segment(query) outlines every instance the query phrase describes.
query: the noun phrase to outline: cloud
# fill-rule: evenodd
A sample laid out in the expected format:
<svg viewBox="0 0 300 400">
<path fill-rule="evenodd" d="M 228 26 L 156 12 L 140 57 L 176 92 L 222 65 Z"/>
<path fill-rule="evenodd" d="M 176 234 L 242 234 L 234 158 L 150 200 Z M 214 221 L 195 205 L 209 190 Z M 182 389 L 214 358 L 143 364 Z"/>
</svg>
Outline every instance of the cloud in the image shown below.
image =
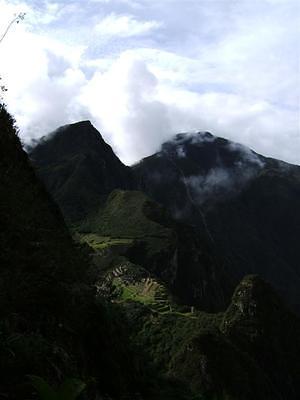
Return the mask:
<svg viewBox="0 0 300 400">
<path fill-rule="evenodd" d="M 263 160 L 255 153 L 248 148 L 238 143 L 233 142 L 229 142 L 228 147 L 232 152 L 236 153 L 240 153 L 241 159 L 241 163 L 238 164 L 238 168 L 240 168 L 240 166 L 244 166 L 241 164 L 247 164 L 253 167 L 257 167 L 262 168 L 265 164 Z"/>
<path fill-rule="evenodd" d="M 179 173 L 181 182 L 185 185 L 187 194 L 191 204 L 202 205 L 204 204 L 209 206 L 222 199 L 228 198 L 233 196 L 240 191 L 256 176 L 260 173 L 265 164 L 265 159 L 243 145 L 217 138 L 208 132 L 191 132 L 178 134 L 170 140 L 163 144 L 157 156 L 170 161 L 175 168 L 175 174 Z M 149 172 L 150 179 L 156 182 L 161 181 L 162 177 L 157 170 L 155 174 Z M 183 211 L 176 209 L 175 213 L 178 218 L 181 212 L 188 213 L 188 207 Z M 202 160 L 203 151 L 204 149 L 208 157 Z M 172 179 L 172 172 L 170 172 L 168 179 Z M 190 159 L 186 162 L 182 160 L 187 157 Z M 190 168 L 182 168 L 180 167 L 190 165 Z M 197 156 L 197 147 L 199 151 Z M 281 165 L 285 168 L 285 164 Z"/>
<path fill-rule="evenodd" d="M 54 2 L 29 0 L 0 1 L 0 31 L 15 14 L 22 11 L 27 12 L 26 20 L 13 28 L 0 46 L 0 74 L 9 90 L 6 94 L 6 101 L 17 119 L 23 140 L 41 136 L 62 125 L 82 119 L 90 119 L 117 151 L 124 162 L 131 163 L 157 150 L 163 141 L 180 131 L 208 131 L 249 146 L 258 152 L 300 164 L 299 77 L 299 46 L 298 3 L 292 0 L 282 1 L 263 0 L 255 2 L 229 0 L 225 2 L 190 1 L 188 7 L 181 1 L 136 1 L 124 0 L 98 1 L 86 0 L 84 8 L 80 0 Z"/>
<path fill-rule="evenodd" d="M 182 179 L 187 188 L 194 203 L 201 205 L 207 201 L 211 202 L 216 201 L 220 199 L 220 197 L 224 197 L 230 193 L 230 196 L 235 188 L 235 183 L 234 176 L 230 172 L 230 171 L 223 168 L 216 168 L 211 170 L 205 175 L 192 175 L 186 178 Z"/>
<path fill-rule="evenodd" d="M 235 154 L 236 161 L 230 166 L 225 166 L 222 162 L 221 157 L 216 160 L 215 166 L 204 173 L 200 173 L 196 175 L 183 176 L 182 180 L 186 186 L 189 193 L 194 202 L 199 205 L 206 203 L 212 204 L 222 198 L 230 197 L 241 190 L 249 181 L 259 173 L 266 163 L 256 154 L 246 147 L 234 142 L 229 142 L 226 149 Z M 194 143 L 202 143 L 207 141 L 203 135 L 196 134 Z M 184 144 L 179 146 L 184 148 Z"/>
<path fill-rule="evenodd" d="M 103 73 L 97 72 L 82 91 L 81 103 L 86 104 L 91 113 L 93 122 L 103 131 L 105 138 L 109 140 L 125 162 L 130 163 L 157 150 L 161 140 L 165 140 L 171 135 L 170 119 L 168 114 L 169 110 L 157 97 L 157 88 L 158 82 L 155 76 L 149 70 L 143 61 L 132 57 L 130 53 L 123 53 L 109 70 Z"/>
<path fill-rule="evenodd" d="M 23 28 L 18 26 L 18 30 L 9 35 L 1 47 L 0 74 L 9 90 L 6 94 L 6 100 L 10 108 L 17 118 L 23 140 L 28 140 L 41 135 L 72 119 L 76 120 L 83 111 L 83 107 L 78 108 L 76 96 L 80 88 L 85 82 L 85 77 L 81 70 L 76 66 L 77 60 L 82 48 L 73 48 L 51 40 L 42 39 Z"/>
<path fill-rule="evenodd" d="M 95 31 L 100 35 L 107 37 L 119 36 L 122 37 L 128 37 L 146 34 L 155 29 L 159 28 L 161 24 L 156 21 L 139 21 L 130 15 L 118 15 L 111 13 L 99 22 L 95 27 Z"/>
</svg>

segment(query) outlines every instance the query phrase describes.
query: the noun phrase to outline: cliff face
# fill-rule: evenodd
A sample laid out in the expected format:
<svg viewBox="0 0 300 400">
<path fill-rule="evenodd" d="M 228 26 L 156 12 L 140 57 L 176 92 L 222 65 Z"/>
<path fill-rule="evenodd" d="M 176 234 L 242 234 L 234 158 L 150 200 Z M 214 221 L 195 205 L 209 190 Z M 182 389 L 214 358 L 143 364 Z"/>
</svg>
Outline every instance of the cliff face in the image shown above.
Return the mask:
<svg viewBox="0 0 300 400">
<path fill-rule="evenodd" d="M 32 161 L 38 174 L 61 209 L 65 218 L 68 223 L 75 223 L 83 219 L 90 213 L 97 209 L 100 203 L 104 201 L 108 194 L 116 188 L 125 189 L 131 189 L 135 186 L 131 170 L 123 164 L 114 153 L 109 145 L 105 143 L 100 134 L 88 120 L 62 127 L 48 136 L 29 152 Z"/>
</svg>

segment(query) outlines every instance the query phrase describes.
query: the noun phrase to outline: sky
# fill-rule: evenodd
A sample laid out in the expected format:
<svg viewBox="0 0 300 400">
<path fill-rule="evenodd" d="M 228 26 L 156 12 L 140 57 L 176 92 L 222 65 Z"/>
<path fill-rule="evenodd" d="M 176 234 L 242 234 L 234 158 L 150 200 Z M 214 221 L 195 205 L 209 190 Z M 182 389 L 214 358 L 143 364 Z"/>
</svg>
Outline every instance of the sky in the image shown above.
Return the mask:
<svg viewBox="0 0 300 400">
<path fill-rule="evenodd" d="M 0 0 L 0 36 L 17 13 L 26 12 L 25 19 L 18 24 L 14 23 L 0 45 L 0 75 L 8 90 L 3 98 L 18 122 L 22 141 L 26 143 L 45 135 L 60 126 L 81 120 L 90 120 L 125 163 L 130 164 L 158 150 L 161 144 L 178 132 L 207 131 L 251 147 L 254 151 L 300 165 L 300 2 L 293 0 L 76 0 L 65 1 L 25 0 Z"/>
</svg>

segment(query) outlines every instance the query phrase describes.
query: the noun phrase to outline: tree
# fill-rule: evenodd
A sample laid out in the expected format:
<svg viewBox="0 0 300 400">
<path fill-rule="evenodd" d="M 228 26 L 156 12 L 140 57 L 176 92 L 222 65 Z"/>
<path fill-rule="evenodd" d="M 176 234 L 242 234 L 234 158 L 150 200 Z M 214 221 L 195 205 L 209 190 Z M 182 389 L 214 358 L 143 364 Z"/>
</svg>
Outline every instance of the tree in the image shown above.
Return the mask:
<svg viewBox="0 0 300 400">
<path fill-rule="evenodd" d="M 24 20 L 26 13 L 19 13 L 11 20 L 3 33 L 0 37 L 0 44 L 3 41 L 10 29 L 13 25 L 14 23 L 18 23 L 17 24 L 21 21 Z"/>
<path fill-rule="evenodd" d="M 2 41 L 3 41 L 13 24 L 16 23 L 18 24 L 20 21 L 24 20 L 26 13 L 22 12 L 18 14 L 14 16 L 14 17 L 9 23 L 4 31 L 0 37 L 0 45 Z M 7 89 L 0 81 L 0 102 L 2 102 L 2 98 L 1 93 L 6 92 L 7 90 Z M 0 80 L 2 79 L 0 76 Z"/>
</svg>

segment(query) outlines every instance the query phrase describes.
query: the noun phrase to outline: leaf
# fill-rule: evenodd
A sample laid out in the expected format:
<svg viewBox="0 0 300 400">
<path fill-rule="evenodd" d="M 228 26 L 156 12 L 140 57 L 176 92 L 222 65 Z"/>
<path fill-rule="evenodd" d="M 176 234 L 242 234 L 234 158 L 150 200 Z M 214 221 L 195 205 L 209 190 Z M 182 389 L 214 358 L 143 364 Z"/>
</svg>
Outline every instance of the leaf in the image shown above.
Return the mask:
<svg viewBox="0 0 300 400">
<path fill-rule="evenodd" d="M 29 378 L 30 379 L 33 386 L 37 391 L 41 399 L 42 400 L 58 400 L 58 395 L 56 391 L 42 378 L 38 377 L 39 376 L 30 375 Z"/>
</svg>

